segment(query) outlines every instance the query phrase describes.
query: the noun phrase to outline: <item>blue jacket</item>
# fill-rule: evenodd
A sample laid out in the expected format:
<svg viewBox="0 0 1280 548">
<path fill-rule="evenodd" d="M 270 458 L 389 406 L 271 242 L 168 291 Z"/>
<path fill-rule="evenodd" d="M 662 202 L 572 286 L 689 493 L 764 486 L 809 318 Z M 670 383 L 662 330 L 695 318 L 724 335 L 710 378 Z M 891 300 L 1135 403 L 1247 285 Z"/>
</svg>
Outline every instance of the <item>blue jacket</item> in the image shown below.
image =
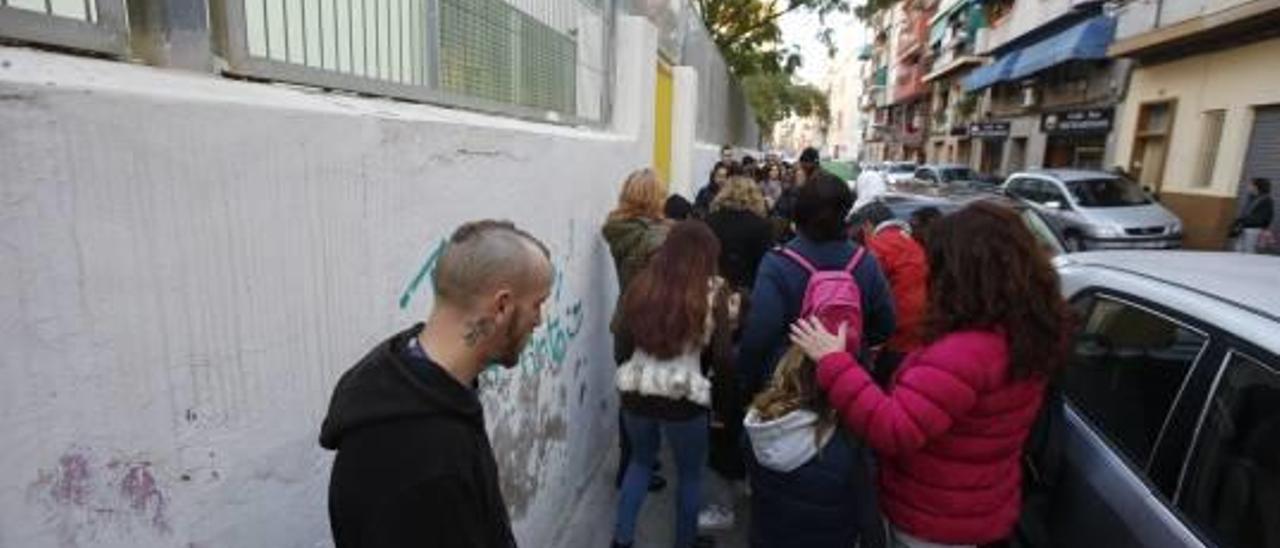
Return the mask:
<svg viewBox="0 0 1280 548">
<path fill-rule="evenodd" d="M 788 330 L 799 314 L 809 274 L 792 260 L 776 252 L 766 253 L 757 273 L 735 368 L 746 399 L 742 403 L 749 403 L 771 377 L 777 360 L 790 345 Z M 889 286 L 878 264 L 868 252 L 853 272 L 861 293 L 863 316 L 863 350 L 887 341 L 895 329 L 895 315 Z M 786 245 L 808 259 L 820 269 L 836 269 L 848 263 L 856 249 L 856 245 L 848 241 L 815 242 L 799 235 Z"/>
<path fill-rule="evenodd" d="M 884 527 L 876 502 L 876 494 L 869 451 L 855 440 L 851 434 L 839 429 L 815 457 L 801 467 L 786 473 L 768 469 L 758 463 L 751 448 L 747 447 L 744 452 L 751 479 L 751 515 L 750 544 L 752 548 L 848 548 L 856 545 L 866 548 L 885 547 Z"/>
</svg>

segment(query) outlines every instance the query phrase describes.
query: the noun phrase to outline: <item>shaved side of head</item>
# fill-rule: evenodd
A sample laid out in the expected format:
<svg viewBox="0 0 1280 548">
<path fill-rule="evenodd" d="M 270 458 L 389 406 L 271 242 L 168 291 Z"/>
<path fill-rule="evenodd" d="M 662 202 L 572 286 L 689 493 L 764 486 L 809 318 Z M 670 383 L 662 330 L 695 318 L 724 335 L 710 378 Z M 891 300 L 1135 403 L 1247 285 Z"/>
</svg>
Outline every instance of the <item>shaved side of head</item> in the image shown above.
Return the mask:
<svg viewBox="0 0 1280 548">
<path fill-rule="evenodd" d="M 548 248 L 536 238 L 508 221 L 483 220 L 465 223 L 453 233 L 440 258 L 432 278 L 436 300 L 461 308 L 470 308 L 476 299 L 500 287 L 506 286 L 518 291 L 527 291 L 548 280 L 550 276 L 550 254 Z"/>
</svg>

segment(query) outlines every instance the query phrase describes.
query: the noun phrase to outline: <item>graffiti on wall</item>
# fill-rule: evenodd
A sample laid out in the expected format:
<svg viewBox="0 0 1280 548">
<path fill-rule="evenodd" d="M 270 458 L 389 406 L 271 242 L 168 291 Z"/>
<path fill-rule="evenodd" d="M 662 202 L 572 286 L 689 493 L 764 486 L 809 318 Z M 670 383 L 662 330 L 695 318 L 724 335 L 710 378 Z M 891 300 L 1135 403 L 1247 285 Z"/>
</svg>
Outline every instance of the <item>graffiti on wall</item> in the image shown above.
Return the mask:
<svg viewBox="0 0 1280 548">
<path fill-rule="evenodd" d="M 569 226 L 568 251 L 562 259 L 553 257 L 554 279 L 552 298 L 545 311 L 544 322 L 531 336 L 521 356 L 519 368 L 523 374 L 537 375 L 545 370 L 563 366 L 568 360 L 570 349 L 582 330 L 585 321 L 582 300 L 566 288 L 566 275 L 572 263 L 574 240 L 574 224 L 571 219 Z M 423 283 L 430 279 L 446 245 L 446 239 L 440 238 L 431 245 L 423 261 L 400 295 L 398 305 L 402 311 L 407 310 L 415 297 L 423 290 Z M 494 382 L 501 372 L 501 368 L 495 365 L 488 368 L 482 375 L 482 381 Z"/>
</svg>

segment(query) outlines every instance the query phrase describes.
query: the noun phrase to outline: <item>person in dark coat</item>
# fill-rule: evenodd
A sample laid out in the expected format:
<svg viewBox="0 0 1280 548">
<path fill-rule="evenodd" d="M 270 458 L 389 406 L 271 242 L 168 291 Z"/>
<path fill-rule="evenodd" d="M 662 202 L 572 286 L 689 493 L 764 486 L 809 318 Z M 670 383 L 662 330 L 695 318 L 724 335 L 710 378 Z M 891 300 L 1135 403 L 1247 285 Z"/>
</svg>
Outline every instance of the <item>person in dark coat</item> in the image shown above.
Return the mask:
<svg viewBox="0 0 1280 548">
<path fill-rule="evenodd" d="M 784 354 L 767 389 L 752 404 L 744 422 L 748 434 L 746 456 L 752 479 L 750 543 L 753 548 L 780 548 L 798 546 L 809 548 L 873 548 L 886 545 L 885 531 L 876 503 L 867 452 L 856 438 L 842 428 L 818 387 L 815 364 L 794 347 Z"/>
<path fill-rule="evenodd" d="M 672 194 L 665 202 L 663 214 L 665 219 L 671 221 L 677 221 L 686 220 L 692 216 L 692 204 L 682 196 L 678 194 Z"/>
<path fill-rule="evenodd" d="M 765 199 L 757 184 L 747 177 L 737 176 L 730 179 L 712 204 L 712 211 L 707 221 L 720 242 L 719 271 L 733 293 L 744 295 L 751 291 L 759 264 L 773 242 L 771 225 L 766 218 Z M 731 362 L 712 377 L 714 418 L 711 432 L 710 465 L 721 477 L 731 481 L 743 480 L 746 474 L 740 447 L 742 428 L 743 409 L 747 402 L 739 395 L 737 382 L 731 372 Z M 724 501 L 715 501 L 704 513 L 702 523 L 710 529 L 733 522 L 731 506 Z"/>
<path fill-rule="evenodd" d="M 712 170 L 708 184 L 699 190 L 695 198 L 693 213 L 694 217 L 700 219 L 705 219 L 710 211 L 711 204 L 715 198 L 731 176 L 734 168 L 730 165 L 722 163 L 718 163 Z"/>
<path fill-rule="evenodd" d="M 475 388 L 477 376 L 492 363 L 514 368 L 533 330 L 541 323 L 541 308 L 551 292 L 552 267 L 546 246 L 508 222 L 482 221 L 462 225 L 451 237 L 432 276 L 436 300 L 427 322 L 402 331 L 376 347 L 342 376 L 335 388 L 320 434 L 320 446 L 337 452 L 332 468 L 328 502 L 331 531 L 337 548 L 390 548 L 406 546 L 431 546 L 509 548 L 516 545 L 500 486 L 499 474 L 485 426 L 483 410 Z"/>
<path fill-rule="evenodd" d="M 787 532 L 799 535 L 802 529 L 789 527 L 784 519 L 801 519 L 793 516 L 796 507 L 768 501 L 791 501 L 799 505 L 811 498 L 793 489 L 805 489 L 808 482 L 840 484 L 852 490 L 840 492 L 848 497 L 829 501 L 831 516 L 846 510 L 845 520 L 854 521 L 866 509 L 875 507 L 876 492 L 869 487 L 872 473 L 870 450 L 842 435 L 833 444 L 822 447 L 823 460 L 803 474 L 805 481 L 796 483 L 768 468 L 750 464 L 761 459 L 750 450 L 746 450 L 754 500 L 759 486 L 763 486 L 762 498 L 753 502 L 753 530 L 764 539 L 783 539 L 777 546 L 808 546 L 803 542 L 785 542 Z M 745 402 L 754 400 L 775 376 L 775 369 L 784 352 L 790 347 L 788 328 L 799 316 L 810 275 L 806 269 L 781 253 L 767 253 L 758 271 L 749 304 L 735 369 Z M 848 264 L 858 249 L 850 240 L 846 218 L 855 198 L 843 180 L 819 170 L 815 176 L 799 189 L 796 196 L 795 221 L 799 235 L 785 245 L 821 269 L 838 269 Z M 862 353 L 887 341 L 895 329 L 895 316 L 889 286 L 875 259 L 867 254 L 851 272 L 860 290 L 863 318 Z M 847 538 L 850 531 L 832 529 L 816 536 L 827 540 Z M 821 479 L 828 464 L 839 478 Z M 840 462 L 826 462 L 827 451 Z M 820 488 L 814 495 L 831 492 Z"/>
<path fill-rule="evenodd" d="M 735 369 L 745 398 L 753 398 L 772 375 L 774 365 L 788 345 L 787 329 L 799 314 L 809 275 L 801 265 L 779 253 L 766 253 L 758 270 L 750 299 Z M 800 188 L 797 194 L 795 217 L 799 235 L 785 245 L 799 253 L 820 268 L 834 269 L 848 263 L 857 249 L 849 239 L 846 218 L 854 198 L 847 185 L 836 176 L 819 171 L 816 178 Z M 889 285 L 877 261 L 868 255 L 852 272 L 861 292 L 865 349 L 881 345 L 889 339 L 895 328 L 895 314 Z"/>
<path fill-rule="evenodd" d="M 1244 253 L 1257 253 L 1259 241 L 1263 232 L 1269 229 L 1273 221 L 1274 209 L 1274 203 L 1271 194 L 1271 181 L 1264 178 L 1256 178 L 1251 181 L 1251 190 L 1248 201 L 1241 216 L 1237 219 L 1233 227 L 1233 234 L 1236 238 L 1235 250 Z"/>
<path fill-rule="evenodd" d="M 755 275 L 760 262 L 772 243 L 771 225 L 767 219 L 766 201 L 758 186 L 751 179 L 739 176 L 730 179 L 714 201 L 707 222 L 721 242 L 720 273 L 735 290 L 748 291 L 754 284 Z"/>
</svg>

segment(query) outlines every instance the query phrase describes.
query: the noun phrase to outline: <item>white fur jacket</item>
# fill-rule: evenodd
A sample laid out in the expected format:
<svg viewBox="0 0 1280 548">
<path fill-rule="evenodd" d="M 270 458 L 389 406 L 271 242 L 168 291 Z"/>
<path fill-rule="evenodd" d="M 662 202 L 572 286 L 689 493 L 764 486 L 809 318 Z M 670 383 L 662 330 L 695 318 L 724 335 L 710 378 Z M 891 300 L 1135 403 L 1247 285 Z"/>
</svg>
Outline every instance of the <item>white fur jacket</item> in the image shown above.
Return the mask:
<svg viewBox="0 0 1280 548">
<path fill-rule="evenodd" d="M 622 392 L 680 400 L 687 400 L 706 407 L 711 406 L 711 381 L 702 374 L 701 359 L 702 349 L 710 342 L 715 326 L 714 311 L 717 297 L 725 282 L 721 277 L 713 277 L 708 284 L 708 307 L 702 339 L 681 355 L 669 360 L 661 360 L 639 349 L 635 351 L 632 358 L 618 368 L 616 378 L 616 387 Z M 740 296 L 735 293 L 730 296 L 727 304 L 729 321 L 736 322 L 740 306 Z"/>
</svg>

